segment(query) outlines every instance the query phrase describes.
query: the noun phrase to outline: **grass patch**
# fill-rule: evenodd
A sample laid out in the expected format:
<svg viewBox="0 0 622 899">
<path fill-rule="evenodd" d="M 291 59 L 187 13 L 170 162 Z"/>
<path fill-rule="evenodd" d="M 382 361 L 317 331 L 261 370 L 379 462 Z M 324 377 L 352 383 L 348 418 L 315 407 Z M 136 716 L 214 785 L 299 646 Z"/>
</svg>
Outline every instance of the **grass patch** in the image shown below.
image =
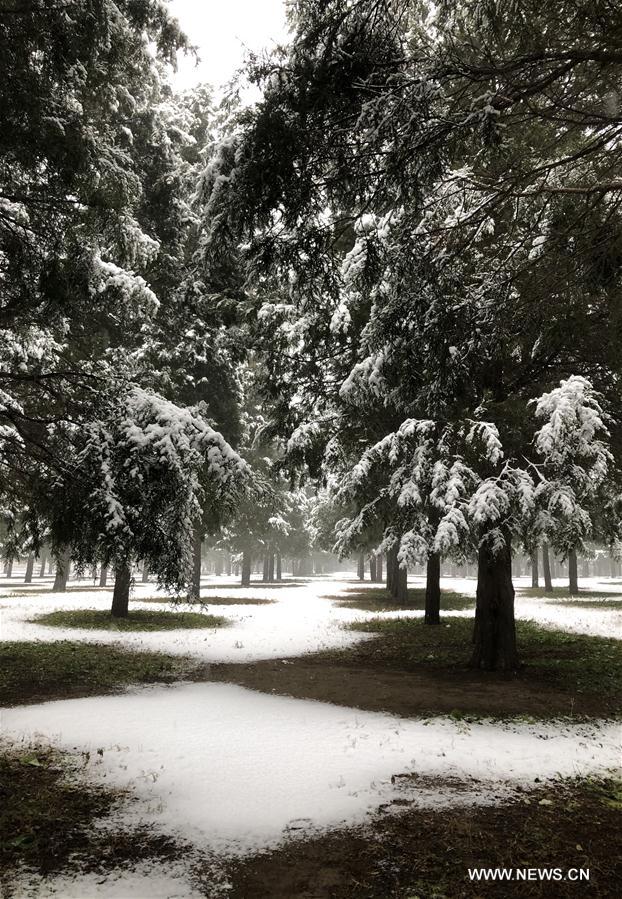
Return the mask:
<svg viewBox="0 0 622 899">
<path fill-rule="evenodd" d="M 262 598 L 244 597 L 217 596 L 209 598 L 209 602 L 204 599 L 200 601 L 189 602 L 172 596 L 151 596 L 146 598 L 136 597 L 137 601 L 141 602 L 159 604 L 184 605 L 194 605 L 198 607 L 205 608 L 211 605 L 263 605 L 274 604 L 276 600 Z"/>
<path fill-rule="evenodd" d="M 576 594 L 570 594 L 568 588 L 561 588 L 557 587 L 552 590 L 547 592 L 541 587 L 517 588 L 517 597 L 526 596 L 551 600 L 576 600 L 582 597 L 596 600 L 601 599 L 622 601 L 622 593 L 616 593 L 609 591 L 595 591 L 582 589 Z"/>
<path fill-rule="evenodd" d="M 67 870 L 96 870 L 101 876 L 108 869 L 128 861 L 133 863 L 149 858 L 167 859 L 179 856 L 183 849 L 168 838 L 155 835 L 150 829 L 140 828 L 129 833 L 116 830 L 99 830 L 93 825 L 110 815 L 123 792 L 88 786 L 80 776 L 81 765 L 88 762 L 89 755 L 73 756 L 46 748 L 36 747 L 22 752 L 0 751 L 0 886 L 0 895 L 23 895 L 12 891 L 11 874 L 24 866 L 44 876 Z"/>
<path fill-rule="evenodd" d="M 228 625 L 228 620 L 222 617 L 196 612 L 172 612 L 157 610 L 132 610 L 127 618 L 113 618 L 108 610 L 59 610 L 29 619 L 30 623 L 44 624 L 48 626 L 115 631 L 154 631 L 182 629 L 220 628 Z"/>
<path fill-rule="evenodd" d="M 574 607 L 588 609 L 610 609 L 622 611 L 622 597 L 619 599 L 605 599 L 583 600 L 571 598 L 557 599 L 548 599 L 549 602 L 566 607 Z"/>
<path fill-rule="evenodd" d="M 38 642 L 0 642 L 0 705 L 7 705 L 114 692 L 130 684 L 163 682 L 168 683 L 193 675 L 197 663 L 186 658 L 152 652 L 127 651 L 111 646 L 64 641 L 50 643 Z"/>
<path fill-rule="evenodd" d="M 614 699 L 622 696 L 622 648 L 619 640 L 548 629 L 528 621 L 517 621 L 516 628 L 523 675 L 543 681 L 561 691 L 581 693 L 597 693 Z M 472 651 L 471 641 L 473 620 L 464 618 L 453 618 L 438 627 L 427 626 L 419 619 L 377 619 L 349 624 L 347 629 L 379 634 L 379 639 L 362 643 L 340 652 L 355 661 L 379 654 L 387 665 L 405 670 L 419 668 L 454 670 L 466 668 Z"/>
<path fill-rule="evenodd" d="M 316 899 L 478 899 L 483 897 L 533 899 L 551 896 L 576 899 L 580 896 L 614 897 L 619 895 L 622 831 L 619 826 L 619 813 L 610 801 L 619 794 L 620 783 L 613 780 L 577 780 L 547 783 L 530 792 L 517 791 L 514 797 L 491 806 L 459 807 L 446 810 L 392 806 L 399 814 L 377 814 L 367 825 L 289 842 L 270 851 L 230 863 L 231 899 L 289 899 L 293 896 L 312 896 Z M 590 870 L 590 882 L 490 881 L 484 884 L 469 879 L 468 868 L 492 868 L 496 867 L 518 869 L 559 867 L 565 875 L 570 868 Z"/>
<path fill-rule="evenodd" d="M 325 598 L 337 600 L 337 607 L 350 608 L 360 610 L 381 612 L 386 611 L 425 610 L 425 588 L 413 588 L 408 590 L 408 601 L 404 603 L 396 603 L 387 592 L 384 587 L 361 590 L 349 590 L 347 595 L 330 596 Z M 443 590 L 441 596 L 441 610 L 470 610 L 475 608 L 475 598 L 449 590 Z"/>
</svg>

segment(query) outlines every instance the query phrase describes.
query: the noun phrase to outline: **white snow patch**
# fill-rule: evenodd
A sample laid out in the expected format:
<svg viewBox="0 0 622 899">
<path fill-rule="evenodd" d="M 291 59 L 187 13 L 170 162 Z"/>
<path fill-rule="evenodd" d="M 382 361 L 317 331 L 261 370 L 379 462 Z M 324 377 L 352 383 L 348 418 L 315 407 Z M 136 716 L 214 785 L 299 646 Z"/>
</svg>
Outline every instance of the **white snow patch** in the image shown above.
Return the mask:
<svg viewBox="0 0 622 899">
<path fill-rule="evenodd" d="M 201 683 L 138 689 L 125 695 L 86 698 L 4 709 L 2 715 L 3 732 L 12 742 L 48 741 L 64 750 L 91 752 L 85 775 L 97 783 L 131 790 L 142 802 L 129 802 L 121 816 L 128 827 L 142 823 L 222 853 L 246 852 L 272 845 L 295 829 L 335 827 L 362 821 L 368 813 L 404 790 L 391 784 L 391 775 L 404 773 L 478 780 L 477 796 L 485 802 L 500 782 L 531 783 L 535 773 L 541 778 L 605 771 L 619 762 L 619 728 L 616 724 L 570 725 L 512 725 L 485 723 L 468 725 L 445 718 L 415 720 L 339 707 L 331 704 L 263 694 L 230 684 Z M 451 801 L 441 788 L 426 803 Z"/>
</svg>

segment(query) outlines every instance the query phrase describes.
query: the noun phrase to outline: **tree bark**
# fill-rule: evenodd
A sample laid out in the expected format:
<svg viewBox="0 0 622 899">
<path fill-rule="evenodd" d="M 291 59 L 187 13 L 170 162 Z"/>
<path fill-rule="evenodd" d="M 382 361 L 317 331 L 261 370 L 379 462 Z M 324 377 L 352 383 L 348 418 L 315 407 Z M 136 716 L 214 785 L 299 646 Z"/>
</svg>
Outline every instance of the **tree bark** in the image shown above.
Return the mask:
<svg viewBox="0 0 622 899">
<path fill-rule="evenodd" d="M 66 548 L 57 560 L 55 578 L 54 583 L 52 588 L 52 592 L 64 592 L 66 591 L 70 565 L 71 564 L 70 549 Z"/>
<path fill-rule="evenodd" d="M 357 575 L 359 580 L 363 581 L 365 578 L 365 558 L 363 553 L 360 553 L 358 557 L 357 564 Z"/>
<path fill-rule="evenodd" d="M 27 562 L 24 583 L 28 584 L 32 582 L 33 573 L 35 561 L 33 553 L 28 556 Z"/>
<path fill-rule="evenodd" d="M 268 582 L 273 583 L 275 579 L 275 553 L 270 550 L 268 558 Z"/>
<path fill-rule="evenodd" d="M 248 550 L 244 550 L 242 555 L 241 576 L 241 586 L 249 586 L 251 581 L 251 569 L 252 559 L 251 554 Z"/>
<path fill-rule="evenodd" d="M 511 575 L 511 549 L 509 536 L 506 536 L 506 546 L 495 554 L 487 542 L 480 547 L 478 558 L 478 575 L 475 623 L 473 639 L 474 647 L 471 664 L 474 668 L 490 670 L 516 670 L 519 664 L 516 642 L 514 607 L 514 591 Z"/>
<path fill-rule="evenodd" d="M 115 582 L 114 586 L 111 610 L 111 616 L 118 618 L 124 618 L 128 617 L 129 609 L 129 597 L 131 582 L 131 570 L 128 562 L 121 562 L 115 568 Z"/>
<path fill-rule="evenodd" d="M 377 569 L 376 557 L 372 554 L 369 559 L 370 581 L 373 583 L 377 582 L 377 578 L 376 567 Z"/>
<path fill-rule="evenodd" d="M 232 576 L 232 571 L 231 554 L 227 551 L 225 554 L 225 576 Z"/>
<path fill-rule="evenodd" d="M 577 559 L 577 554 L 575 549 L 571 549 L 568 555 L 569 579 L 569 592 L 571 595 L 575 595 L 579 593 L 578 582 Z"/>
<path fill-rule="evenodd" d="M 376 582 L 381 583 L 383 582 L 383 557 L 381 553 L 376 556 Z"/>
<path fill-rule="evenodd" d="M 436 625 L 440 624 L 440 602 L 441 598 L 440 585 L 440 556 L 436 553 L 432 553 L 427 560 L 426 573 L 426 583 L 424 623 L 430 625 Z"/>
<path fill-rule="evenodd" d="M 545 592 L 553 592 L 549 551 L 548 543 L 544 543 L 542 547 L 542 562 Z"/>
<path fill-rule="evenodd" d="M 282 558 L 281 553 L 277 550 L 276 557 L 276 580 L 280 582 L 282 579 Z"/>
<path fill-rule="evenodd" d="M 141 580 L 142 583 L 147 583 L 149 580 L 149 571 L 148 566 L 146 561 L 143 561 L 142 573 Z"/>
<path fill-rule="evenodd" d="M 531 555 L 531 584 L 532 588 L 539 588 L 539 578 L 538 555 L 537 547 Z"/>
<path fill-rule="evenodd" d="M 394 597 L 396 592 L 396 586 L 397 556 L 398 550 L 396 546 L 387 551 L 386 556 L 386 583 L 388 592 Z"/>
<path fill-rule="evenodd" d="M 407 585 L 408 571 L 406 567 L 402 567 L 398 564 L 395 576 L 395 598 L 396 602 L 406 605 L 408 604 L 408 589 Z"/>
<path fill-rule="evenodd" d="M 41 551 L 41 560 L 40 564 L 39 577 L 42 578 L 45 576 L 45 571 L 47 560 L 47 551 L 43 548 Z"/>
<path fill-rule="evenodd" d="M 263 563 L 262 578 L 263 582 L 268 582 L 269 578 L 269 561 L 268 556 L 266 553 L 263 557 Z"/>
<path fill-rule="evenodd" d="M 102 587 L 107 587 L 107 582 L 108 570 L 106 566 L 102 564 L 100 569 L 99 586 Z"/>
<path fill-rule="evenodd" d="M 14 561 L 12 558 L 6 561 L 5 571 L 6 577 L 10 578 L 12 576 L 13 568 L 13 562 Z"/>
<path fill-rule="evenodd" d="M 192 563 L 191 577 L 188 594 L 188 600 L 192 602 L 198 602 L 200 599 L 201 577 L 202 543 L 203 533 L 199 528 L 195 528 L 193 532 Z"/>
</svg>

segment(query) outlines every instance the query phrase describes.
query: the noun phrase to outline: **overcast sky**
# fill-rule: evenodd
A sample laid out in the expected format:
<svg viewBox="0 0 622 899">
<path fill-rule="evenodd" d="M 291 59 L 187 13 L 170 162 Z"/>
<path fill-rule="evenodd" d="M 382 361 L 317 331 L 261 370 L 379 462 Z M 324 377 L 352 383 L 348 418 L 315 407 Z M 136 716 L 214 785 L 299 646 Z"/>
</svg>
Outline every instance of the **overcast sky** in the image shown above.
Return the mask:
<svg viewBox="0 0 622 899">
<path fill-rule="evenodd" d="M 170 0 L 169 7 L 192 43 L 197 46 L 201 59 L 197 68 L 192 57 L 185 58 L 180 55 L 179 69 L 174 79 L 177 88 L 185 89 L 205 80 L 218 87 L 227 81 L 243 61 L 245 49 L 257 51 L 283 40 L 286 35 L 284 5 L 282 0 Z"/>
</svg>

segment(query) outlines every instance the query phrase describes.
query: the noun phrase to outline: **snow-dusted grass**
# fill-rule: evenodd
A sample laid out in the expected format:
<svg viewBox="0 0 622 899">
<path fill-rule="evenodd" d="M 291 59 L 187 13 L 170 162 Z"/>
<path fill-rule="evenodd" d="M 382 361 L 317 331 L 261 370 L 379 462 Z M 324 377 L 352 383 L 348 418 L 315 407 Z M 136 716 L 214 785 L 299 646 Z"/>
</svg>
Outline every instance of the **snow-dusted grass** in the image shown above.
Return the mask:
<svg viewBox="0 0 622 899">
<path fill-rule="evenodd" d="M 137 689 L 123 695 L 68 700 L 2 710 L 4 736 L 23 747 L 33 740 L 48 741 L 57 748 L 91 753 L 85 776 L 93 783 L 129 789 L 140 801 L 128 803 L 110 826 L 129 827 L 141 821 L 161 833 L 176 835 L 225 854 L 253 851 L 310 828 L 332 828 L 360 821 L 383 803 L 405 798 L 424 804 L 496 802 L 508 787 L 558 775 L 602 772 L 618 765 L 618 727 L 606 722 L 592 722 L 588 725 L 469 723 L 443 718 L 417 720 L 268 695 L 217 682 Z M 219 613 L 217 598 L 227 598 L 226 615 L 232 626 L 216 631 L 118 632 L 80 630 L 79 641 L 191 656 L 199 661 L 246 662 L 346 647 L 371 635 L 345 630 L 343 624 L 368 620 L 378 614 L 337 606 L 349 588 L 370 589 L 351 578 L 314 580 L 273 590 L 258 585 L 244 590 L 227 578 L 209 581 L 203 594 L 211 612 Z M 57 878 L 44 886 L 35 878 L 24 882 L 22 896 L 105 897 L 142 896 L 190 899 L 197 894 L 182 873 L 151 867 L 99 878 Z M 76 638 L 77 630 L 49 627 L 27 620 L 40 613 L 87 608 L 102 612 L 110 608 L 111 592 L 83 590 L 66 594 L 30 593 L 0 597 L 0 636 L 5 640 L 53 642 Z M 518 580 L 517 615 L 569 630 L 620 637 L 620 614 L 614 610 L 569 608 L 520 594 L 528 579 Z M 132 608 L 154 610 L 146 600 L 155 593 L 152 583 L 137 585 Z M 475 579 L 443 579 L 444 588 L 474 596 Z M 383 619 L 422 616 L 422 610 L 397 610 L 378 615 Z M 391 782 L 392 774 L 427 774 L 424 788 L 405 777 Z M 272 604 L 248 606 L 235 599 L 272 599 Z M 191 610 L 187 605 L 164 607 L 174 615 Z M 410 585 L 421 588 L 423 580 L 414 578 Z M 456 777 L 460 790 L 446 781 Z M 466 614 L 447 610 L 446 617 Z"/>
<path fill-rule="evenodd" d="M 226 618 L 205 613 L 184 611 L 177 613 L 169 611 L 138 609 L 133 609 L 127 618 L 113 618 L 108 610 L 78 609 L 76 610 L 58 610 L 39 615 L 29 621 L 36 624 L 58 627 L 97 630 L 124 631 L 155 631 L 185 629 L 203 629 L 224 627 L 228 623 Z"/>
<path fill-rule="evenodd" d="M 202 596 L 211 614 L 225 614 L 231 626 L 207 633 L 200 630 L 147 632 L 80 631 L 82 641 L 119 644 L 131 648 L 193 656 L 207 662 L 248 662 L 299 655 L 320 650 L 346 647 L 367 636 L 345 631 L 341 625 L 358 620 L 366 620 L 378 613 L 337 606 L 352 588 L 365 590 L 378 588 L 368 582 L 360 583 L 354 577 L 343 576 L 336 578 L 316 578 L 303 584 L 285 582 L 278 590 L 258 585 L 243 589 L 231 578 L 205 579 Z M 92 609 L 109 611 L 112 595 L 112 589 L 93 591 L 85 590 L 66 594 L 32 593 L 0 598 L 0 638 L 4 640 L 73 640 L 77 632 L 69 628 L 53 628 L 30 622 L 35 615 L 60 610 Z M 516 609 L 517 617 L 564 630 L 601 636 L 622 637 L 622 611 L 602 607 L 586 608 L 530 597 L 521 591 L 531 583 L 526 577 L 515 581 L 517 592 Z M 471 578 L 442 578 L 442 587 L 469 596 L 475 596 L 476 580 Z M 153 598 L 154 584 L 136 584 L 131 609 L 153 609 L 153 604 L 141 601 L 141 597 Z M 580 581 L 582 588 L 609 592 L 603 578 Z M 423 616 L 422 610 L 397 610 L 382 613 L 383 617 Z M 162 605 L 174 614 L 196 610 L 192 605 Z M 235 600 L 272 600 L 268 605 L 246 605 Z M 445 617 L 469 615 L 473 612 L 447 610 L 442 613 Z M 411 578 L 410 587 L 421 588 L 424 582 L 422 578 Z M 613 584 L 610 591 L 615 595 L 620 588 Z M 219 607 L 218 600 L 226 598 L 226 604 Z M 334 596 L 336 601 L 327 600 L 325 596 Z"/>
<path fill-rule="evenodd" d="M 69 700 L 6 710 L 3 714 L 4 733 L 11 741 L 50 740 L 56 748 L 91 752 L 87 776 L 94 783 L 131 790 L 142 801 L 128 803 L 120 820 L 128 828 L 140 822 L 226 854 L 268 847 L 289 834 L 305 827 L 327 828 L 360 821 L 382 803 L 404 796 L 431 805 L 469 801 L 492 802 L 506 784 L 531 784 L 534 779 L 603 771 L 619 763 L 616 725 L 507 725 L 487 723 L 466 724 L 448 719 L 410 720 L 313 702 L 260 694 L 232 685 L 209 683 L 138 689 L 129 695 Z M 419 791 L 403 779 L 392 785 L 391 775 L 410 773 L 439 777 L 439 788 Z M 467 793 L 443 787 L 443 779 L 450 777 L 466 782 Z"/>
</svg>

